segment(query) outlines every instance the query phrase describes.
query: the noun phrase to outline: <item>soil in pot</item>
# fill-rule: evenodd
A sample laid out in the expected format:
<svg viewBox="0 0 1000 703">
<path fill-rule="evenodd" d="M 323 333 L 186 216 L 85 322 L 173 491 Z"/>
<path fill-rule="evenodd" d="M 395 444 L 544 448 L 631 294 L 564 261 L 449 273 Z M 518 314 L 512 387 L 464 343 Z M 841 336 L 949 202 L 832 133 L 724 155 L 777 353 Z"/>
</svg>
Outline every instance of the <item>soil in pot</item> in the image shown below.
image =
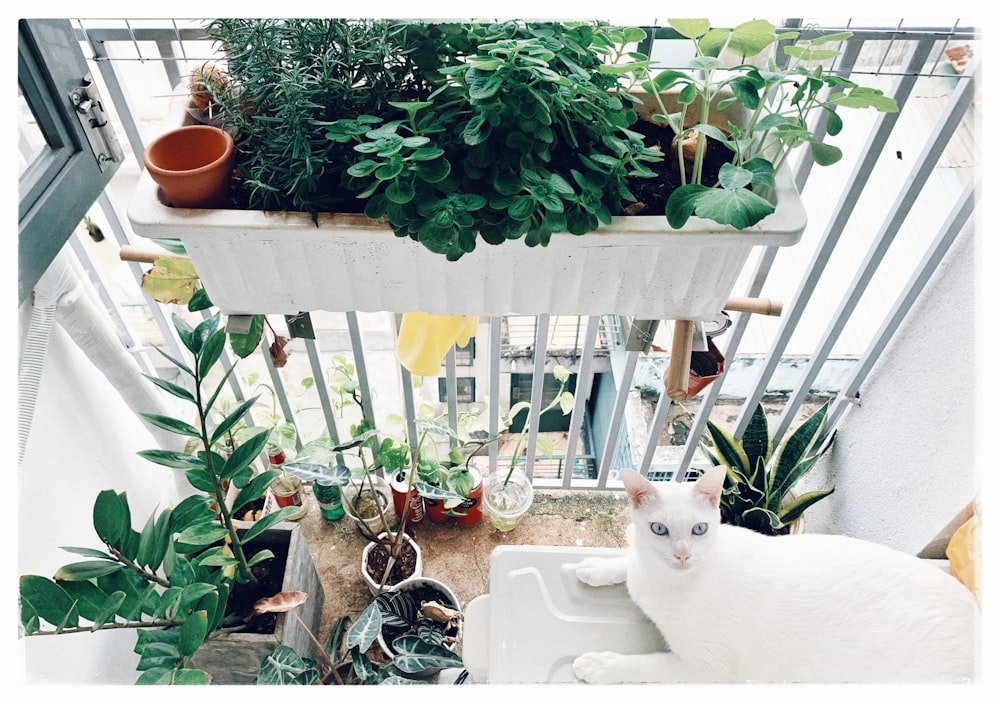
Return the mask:
<svg viewBox="0 0 1000 703">
<path fill-rule="evenodd" d="M 282 590 L 288 554 L 289 542 L 287 538 L 268 542 L 265 535 L 261 535 L 243 549 L 248 559 L 264 549 L 270 549 L 275 556 L 251 567 L 251 569 L 258 582 L 251 584 L 234 584 L 228 600 L 226 615 L 223 627 L 232 627 L 244 622 L 247 615 L 252 613 L 254 604 L 262 598 L 273 596 Z M 272 634 L 276 629 L 277 613 L 263 613 L 252 617 L 241 627 L 240 632 L 259 634 Z"/>
<path fill-rule="evenodd" d="M 404 541 L 401 547 L 399 556 L 395 562 L 386 583 L 387 587 L 401 582 L 414 574 L 416 566 L 416 552 L 412 545 L 409 541 Z M 370 550 L 366 566 L 368 574 L 376 583 L 380 583 L 390 557 L 388 550 L 375 548 Z M 391 543 L 391 537 L 386 537 L 379 541 L 383 543 Z"/>
<path fill-rule="evenodd" d="M 667 199 L 673 191 L 681 185 L 679 169 L 669 157 L 673 147 L 672 143 L 674 135 L 672 128 L 655 124 L 647 120 L 639 119 L 629 129 L 643 135 L 646 147 L 658 149 L 668 157 L 654 163 L 645 163 L 648 168 L 658 174 L 656 178 L 632 178 L 628 184 L 629 189 L 636 198 L 636 202 L 627 207 L 627 214 L 636 216 L 641 215 L 661 215 L 665 213 Z M 702 170 L 702 183 L 711 186 L 717 182 L 719 171 L 723 164 L 732 162 L 733 152 L 716 140 L 708 138 Z"/>
</svg>

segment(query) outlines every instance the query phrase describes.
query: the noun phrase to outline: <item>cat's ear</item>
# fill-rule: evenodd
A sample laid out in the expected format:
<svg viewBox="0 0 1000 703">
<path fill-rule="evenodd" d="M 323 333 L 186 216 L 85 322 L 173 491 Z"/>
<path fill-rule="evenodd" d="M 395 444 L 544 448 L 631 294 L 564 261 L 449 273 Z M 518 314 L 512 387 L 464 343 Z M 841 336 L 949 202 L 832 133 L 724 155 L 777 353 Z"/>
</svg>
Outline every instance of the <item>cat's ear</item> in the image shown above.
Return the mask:
<svg viewBox="0 0 1000 703">
<path fill-rule="evenodd" d="M 653 484 L 636 471 L 629 469 L 622 469 L 621 476 L 627 494 L 631 501 L 633 507 L 639 507 L 644 501 L 653 499 L 657 497 L 657 493 Z"/>
<path fill-rule="evenodd" d="M 721 465 L 716 465 L 706 470 L 702 476 L 695 482 L 694 486 L 695 492 L 702 495 L 707 498 L 712 508 L 718 508 L 720 503 L 721 494 L 726 475 L 726 468 Z"/>
</svg>

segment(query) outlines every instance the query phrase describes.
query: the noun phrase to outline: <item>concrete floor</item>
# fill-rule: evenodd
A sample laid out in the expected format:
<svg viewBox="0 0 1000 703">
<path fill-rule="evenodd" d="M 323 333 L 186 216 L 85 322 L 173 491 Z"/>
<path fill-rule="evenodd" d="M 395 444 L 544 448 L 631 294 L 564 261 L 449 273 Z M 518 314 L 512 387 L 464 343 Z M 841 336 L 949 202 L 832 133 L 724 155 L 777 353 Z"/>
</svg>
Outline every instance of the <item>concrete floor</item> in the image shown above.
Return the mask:
<svg viewBox="0 0 1000 703">
<path fill-rule="evenodd" d="M 411 530 L 421 548 L 423 563 L 423 575 L 435 578 L 450 586 L 464 607 L 475 597 L 488 592 L 490 554 L 495 547 L 503 545 L 538 545 L 604 547 L 622 547 L 625 543 L 625 530 L 628 519 L 627 500 L 623 492 L 600 491 L 545 491 L 536 489 L 533 506 L 515 529 L 505 533 L 496 530 L 486 517 L 475 527 L 462 527 L 452 523 L 436 524 L 425 519 Z M 343 614 L 355 619 L 370 602 L 370 593 L 361 577 L 360 564 L 362 550 L 367 543 L 348 516 L 332 523 L 323 519 L 312 495 L 310 509 L 300 521 L 324 589 L 324 607 L 319 640 L 325 643 L 334 622 Z"/>
</svg>

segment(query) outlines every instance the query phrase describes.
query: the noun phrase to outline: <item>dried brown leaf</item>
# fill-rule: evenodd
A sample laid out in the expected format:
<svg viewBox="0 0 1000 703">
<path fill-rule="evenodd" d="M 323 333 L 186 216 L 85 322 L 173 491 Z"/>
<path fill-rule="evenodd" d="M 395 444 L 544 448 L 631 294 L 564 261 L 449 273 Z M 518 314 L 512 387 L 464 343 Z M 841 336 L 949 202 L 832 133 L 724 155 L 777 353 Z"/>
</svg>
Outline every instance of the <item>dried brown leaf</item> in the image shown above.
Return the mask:
<svg viewBox="0 0 1000 703">
<path fill-rule="evenodd" d="M 270 346 L 269 350 L 273 365 L 277 368 L 281 368 L 285 366 L 288 358 L 288 354 L 285 349 L 289 342 L 288 338 L 278 335 Z"/>
<path fill-rule="evenodd" d="M 271 597 L 263 598 L 257 601 L 254 605 L 254 613 L 258 614 L 267 613 L 287 612 L 301 605 L 307 601 L 309 597 L 307 593 L 299 591 L 288 591 L 286 592 L 281 592 Z"/>
</svg>

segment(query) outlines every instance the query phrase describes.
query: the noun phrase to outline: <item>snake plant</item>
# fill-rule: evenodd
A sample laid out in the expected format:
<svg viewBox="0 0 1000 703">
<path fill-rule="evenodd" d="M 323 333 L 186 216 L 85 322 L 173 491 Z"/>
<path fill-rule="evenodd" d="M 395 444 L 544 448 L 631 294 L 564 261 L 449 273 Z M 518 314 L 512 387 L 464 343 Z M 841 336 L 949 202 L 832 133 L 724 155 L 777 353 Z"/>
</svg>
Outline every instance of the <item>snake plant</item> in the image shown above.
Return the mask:
<svg viewBox="0 0 1000 703">
<path fill-rule="evenodd" d="M 780 534 L 808 508 L 835 491 L 831 488 L 795 494 L 792 489 L 809 472 L 832 443 L 835 433 L 827 441 L 823 440 L 829 403 L 825 403 L 802 423 L 776 448 L 763 407 L 759 402 L 741 439 L 737 439 L 732 433 L 709 419 L 707 426 L 711 441 L 702 440 L 701 449 L 714 465 L 726 465 L 727 471 L 720 506 L 723 523 L 745 527 L 766 534 Z"/>
</svg>

